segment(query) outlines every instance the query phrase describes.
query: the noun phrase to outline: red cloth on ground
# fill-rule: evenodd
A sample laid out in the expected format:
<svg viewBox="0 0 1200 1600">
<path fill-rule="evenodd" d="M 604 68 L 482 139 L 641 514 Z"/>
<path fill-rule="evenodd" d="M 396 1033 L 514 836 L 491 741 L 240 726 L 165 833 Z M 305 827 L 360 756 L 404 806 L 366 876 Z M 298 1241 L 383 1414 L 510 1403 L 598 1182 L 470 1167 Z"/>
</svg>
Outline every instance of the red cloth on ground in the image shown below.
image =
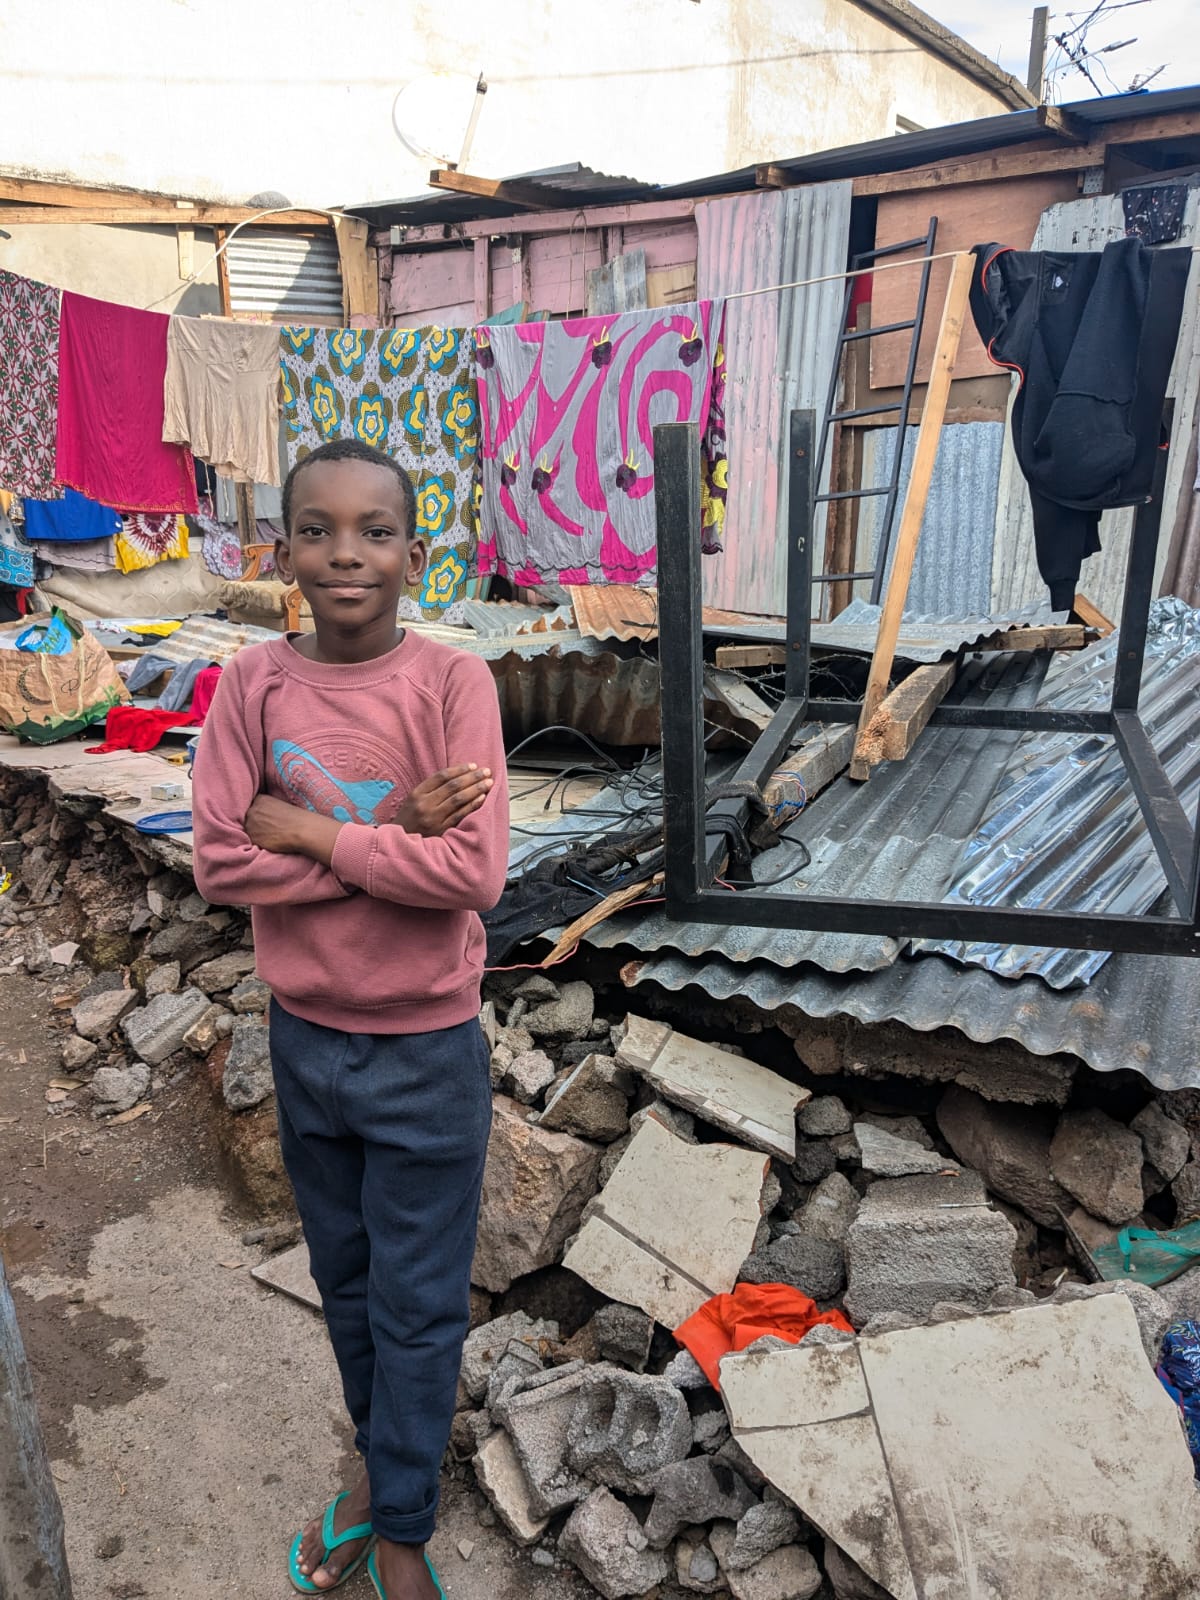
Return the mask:
<svg viewBox="0 0 1200 1600">
<path fill-rule="evenodd" d="M 815 1302 L 794 1288 L 779 1284 L 742 1284 L 737 1285 L 731 1294 L 714 1296 L 674 1331 L 674 1338 L 691 1352 L 713 1386 L 719 1390 L 719 1362 L 724 1355 L 743 1350 L 768 1334 L 796 1344 L 815 1326 L 825 1324 L 853 1334 L 853 1326 L 839 1310 L 820 1312 Z"/>
<path fill-rule="evenodd" d="M 213 699 L 222 670 L 221 665 L 211 665 L 198 673 L 195 681 L 191 706 L 191 721 L 199 725 L 203 723 Z"/>
<path fill-rule="evenodd" d="M 193 720 L 191 713 L 125 706 L 117 706 L 108 711 L 105 728 L 105 743 L 87 748 L 86 753 L 103 753 L 126 749 L 145 753 L 155 748 L 167 730 L 182 725 L 190 725 Z"/>
<path fill-rule="evenodd" d="M 64 291 L 60 315 L 56 470 L 59 481 L 103 504 L 134 512 L 197 513 L 198 503 L 193 457 L 183 446 L 162 443 L 168 317 Z"/>
</svg>

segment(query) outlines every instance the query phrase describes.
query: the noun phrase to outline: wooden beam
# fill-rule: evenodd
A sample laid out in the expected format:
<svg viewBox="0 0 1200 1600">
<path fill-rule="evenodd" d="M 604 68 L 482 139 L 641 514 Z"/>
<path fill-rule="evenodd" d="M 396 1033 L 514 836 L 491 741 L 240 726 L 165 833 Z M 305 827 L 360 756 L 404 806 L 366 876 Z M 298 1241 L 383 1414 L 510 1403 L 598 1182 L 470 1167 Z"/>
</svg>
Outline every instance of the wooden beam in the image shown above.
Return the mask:
<svg viewBox="0 0 1200 1600">
<path fill-rule="evenodd" d="M 881 702 L 855 744 L 850 770 L 851 778 L 861 780 L 869 776 L 870 768 L 886 760 L 903 760 L 955 681 L 958 663 L 954 660 L 918 668 Z"/>
<path fill-rule="evenodd" d="M 783 646 L 771 644 L 719 646 L 716 651 L 715 662 L 718 669 L 752 668 L 782 665 L 786 660 L 786 650 Z"/>
<path fill-rule="evenodd" d="M 914 454 L 913 464 L 898 530 L 892 567 L 884 598 L 874 654 L 872 658 L 855 747 L 856 760 L 863 752 L 865 733 L 887 692 L 901 623 L 932 478 L 955 362 L 967 312 L 975 258 L 969 253 L 960 253 L 954 258 Z"/>
<path fill-rule="evenodd" d="M 377 262 L 368 224 L 360 219 L 336 218 L 333 222 L 343 286 L 343 309 L 346 325 L 350 326 L 355 318 L 372 323 L 378 318 L 379 294 Z"/>
<path fill-rule="evenodd" d="M 1060 143 L 1017 146 L 997 152 L 888 173 L 869 175 L 853 180 L 853 196 L 863 197 L 915 191 L 975 182 L 988 182 L 1062 171 L 1081 170 L 1102 165 L 1105 158 L 1106 144 L 1096 140 L 1087 145 L 1065 146 Z"/>
<path fill-rule="evenodd" d="M 1075 615 L 1081 618 L 1085 625 L 1096 630 L 1103 638 L 1114 632 L 1115 624 L 1104 614 L 1084 595 L 1076 593 L 1072 608 Z"/>
<path fill-rule="evenodd" d="M 10 207 L 0 206 L 0 226 L 39 224 L 74 224 L 208 227 L 231 226 L 257 218 L 255 209 L 204 205 L 169 210 L 145 205 L 82 207 L 58 205 L 34 206 L 19 205 Z M 330 219 L 322 213 L 296 210 L 260 218 L 263 227 L 329 227 Z"/>
<path fill-rule="evenodd" d="M 835 780 L 851 761 L 856 733 L 849 724 L 828 727 L 791 754 L 785 765 L 776 771 L 763 786 L 763 798 L 772 810 L 771 824 L 776 830 L 793 818 L 782 812 L 776 813 L 774 808 L 786 803 L 810 802 L 819 792 Z"/>
<path fill-rule="evenodd" d="M 476 239 L 473 244 L 473 282 L 474 316 L 477 323 L 481 323 L 490 315 L 491 309 L 490 276 L 490 242 L 485 239 Z"/>
<path fill-rule="evenodd" d="M 775 165 L 766 163 L 755 166 L 755 182 L 757 187 L 777 189 L 792 187 L 807 180 L 800 174 L 792 175 Z"/>
<path fill-rule="evenodd" d="M 163 195 L 149 195 L 132 190 L 124 190 L 4 176 L 0 176 L 0 199 L 33 204 L 92 207 L 136 205 L 161 208 L 170 211 L 181 207 L 194 208 L 196 202 Z"/>
<path fill-rule="evenodd" d="M 1200 135 L 1200 111 L 1189 111 L 1144 118 L 1128 118 L 1101 125 L 1096 131 L 1096 139 L 1110 145 L 1158 142 Z"/>
<path fill-rule="evenodd" d="M 1065 142 L 1075 145 L 1085 145 L 1089 143 L 1091 132 L 1087 126 L 1057 106 L 1043 104 L 1038 106 L 1036 114 L 1038 123 L 1050 134 Z"/>
<path fill-rule="evenodd" d="M 531 210 L 561 209 L 563 199 L 562 191 L 543 185 L 521 181 L 487 179 L 449 169 L 438 168 L 431 172 L 428 180 L 431 187 L 463 194 Z"/>
<path fill-rule="evenodd" d="M 232 318 L 231 289 L 228 256 L 225 246 L 227 242 L 227 234 L 225 228 L 216 228 L 215 239 L 217 253 L 216 260 L 221 311 L 222 317 Z"/>
<path fill-rule="evenodd" d="M 1030 652 L 1040 650 L 1072 650 L 1084 648 L 1088 642 L 1087 629 L 1081 624 L 1037 627 L 1021 627 L 999 631 L 977 644 L 970 647 L 973 652 L 986 653 L 1016 651 Z"/>
<path fill-rule="evenodd" d="M 562 209 L 562 193 L 556 192 L 556 204 L 561 208 L 555 211 L 532 213 L 497 219 L 492 217 L 451 224 L 398 224 L 404 246 L 443 245 L 450 241 L 502 237 L 506 235 L 568 232 L 574 220 L 577 228 L 578 209 Z M 622 226 L 687 220 L 694 216 L 696 202 L 688 199 L 650 202 L 634 202 L 587 208 L 587 225 L 589 230 L 610 226 Z"/>
</svg>

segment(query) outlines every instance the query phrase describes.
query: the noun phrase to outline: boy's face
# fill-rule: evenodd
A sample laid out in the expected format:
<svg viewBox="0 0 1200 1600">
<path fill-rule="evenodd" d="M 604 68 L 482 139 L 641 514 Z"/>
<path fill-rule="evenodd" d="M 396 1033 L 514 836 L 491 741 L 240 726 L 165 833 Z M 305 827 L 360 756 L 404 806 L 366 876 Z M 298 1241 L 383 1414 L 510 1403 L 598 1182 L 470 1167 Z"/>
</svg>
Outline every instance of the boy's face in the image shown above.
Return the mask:
<svg viewBox="0 0 1200 1600">
<path fill-rule="evenodd" d="M 320 461 L 296 475 L 290 536 L 276 540 L 276 567 L 285 583 L 296 582 L 317 621 L 345 627 L 364 627 L 388 615 L 395 621 L 401 591 L 419 581 L 426 567 L 424 543 L 410 536 L 405 499 L 392 471 L 365 461 Z"/>
</svg>

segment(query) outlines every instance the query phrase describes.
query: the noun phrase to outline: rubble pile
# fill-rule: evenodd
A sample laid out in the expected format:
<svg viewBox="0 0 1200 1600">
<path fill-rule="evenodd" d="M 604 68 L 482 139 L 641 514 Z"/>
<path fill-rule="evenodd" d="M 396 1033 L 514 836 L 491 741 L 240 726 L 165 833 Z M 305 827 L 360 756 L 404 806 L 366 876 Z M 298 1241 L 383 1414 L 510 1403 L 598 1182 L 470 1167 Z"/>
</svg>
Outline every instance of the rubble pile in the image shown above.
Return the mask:
<svg viewBox="0 0 1200 1600">
<path fill-rule="evenodd" d="M 540 1567 L 570 1563 L 604 1597 L 703 1594 L 749 1600 L 855 1599 L 889 1593 L 864 1570 L 873 1560 L 817 1493 L 830 1474 L 855 1481 L 855 1443 L 841 1432 L 819 1485 L 776 1463 L 767 1436 L 798 1420 L 773 1390 L 762 1415 L 739 1418 L 672 1332 L 710 1300 L 741 1285 L 783 1285 L 848 1318 L 856 1333 L 817 1325 L 798 1347 L 831 1384 L 847 1362 L 845 1428 L 864 1419 L 852 1396 L 865 1349 L 911 1331 L 988 1321 L 1120 1295 L 1151 1366 L 1169 1321 L 1200 1314 L 1200 1267 L 1162 1287 L 1085 1283 L 1086 1249 L 1112 1241 L 1123 1225 L 1167 1227 L 1200 1211 L 1200 1104 L 1195 1096 L 1110 1085 L 1065 1057 L 1042 1062 L 1009 1045 L 987 1047 L 729 1010 L 717 1020 L 659 998 L 656 1018 L 629 1013 L 623 989 L 516 971 L 489 976 L 481 1022 L 490 1046 L 494 1115 L 449 1469 L 475 1486 L 481 1523 L 499 1522 Z M 6 777 L 0 790 L 0 862 L 16 883 L 0 900 L 0 960 L 51 980 L 63 1021 L 62 1076 L 47 1093 L 47 1113 L 132 1121 L 166 1087 L 195 1074 L 210 1087 L 221 1136 L 260 1215 L 289 1209 L 274 1127 L 264 985 L 256 978 L 248 918 L 204 903 L 187 878 L 107 823 L 47 805 L 44 788 Z M 751 1356 L 798 1348 L 769 1337 L 752 1346 Z"/>
</svg>

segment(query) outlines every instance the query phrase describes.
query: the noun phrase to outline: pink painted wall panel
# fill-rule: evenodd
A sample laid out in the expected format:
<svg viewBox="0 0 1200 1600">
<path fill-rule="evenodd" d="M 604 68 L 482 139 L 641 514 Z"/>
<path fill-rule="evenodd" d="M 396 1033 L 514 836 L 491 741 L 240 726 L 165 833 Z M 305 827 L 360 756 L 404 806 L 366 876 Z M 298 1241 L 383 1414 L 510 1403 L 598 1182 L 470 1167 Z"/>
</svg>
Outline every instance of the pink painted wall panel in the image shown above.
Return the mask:
<svg viewBox="0 0 1200 1600">
<path fill-rule="evenodd" d="M 469 248 L 394 254 L 390 291 L 390 303 L 395 321 L 402 326 L 440 320 L 431 313 L 434 308 L 466 308 L 465 321 L 473 321 L 473 256 Z"/>
<path fill-rule="evenodd" d="M 694 266 L 697 258 L 697 234 L 695 222 L 690 218 L 678 223 L 652 223 L 629 226 L 623 229 L 623 251 L 628 252 L 639 248 L 645 251 L 648 271 L 661 270 L 682 266 Z"/>
</svg>

